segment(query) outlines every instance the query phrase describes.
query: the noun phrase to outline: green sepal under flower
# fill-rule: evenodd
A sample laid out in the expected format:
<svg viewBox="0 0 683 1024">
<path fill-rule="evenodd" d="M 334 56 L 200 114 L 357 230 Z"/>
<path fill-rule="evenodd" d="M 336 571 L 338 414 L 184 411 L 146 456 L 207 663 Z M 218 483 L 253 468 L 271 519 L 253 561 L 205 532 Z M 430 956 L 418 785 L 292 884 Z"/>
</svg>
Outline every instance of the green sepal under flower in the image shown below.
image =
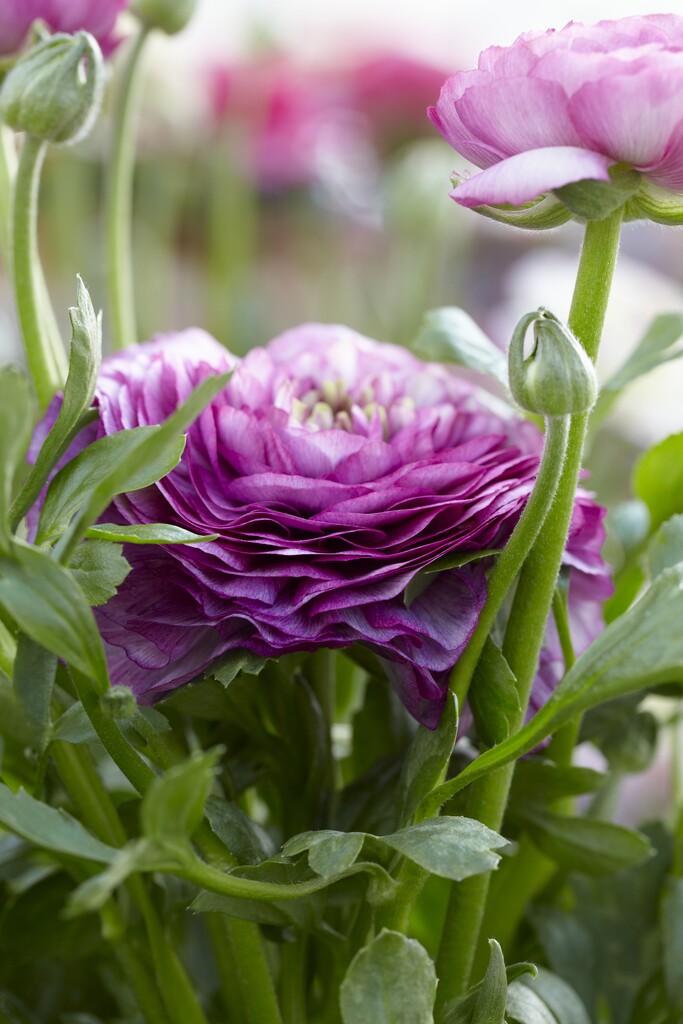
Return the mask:
<svg viewBox="0 0 683 1024">
<path fill-rule="evenodd" d="M 531 412 L 552 417 L 572 415 L 590 410 L 596 401 L 598 388 L 595 370 L 587 354 L 569 329 L 550 312 L 542 308 L 523 317 L 514 329 L 508 353 L 509 385 L 513 397 L 521 407 Z M 524 357 L 525 340 L 529 328 L 533 328 L 534 343 L 531 353 Z"/>
<path fill-rule="evenodd" d="M 197 5 L 197 0 L 134 0 L 132 11 L 141 21 L 150 27 L 157 28 L 170 35 L 180 32 L 187 24 L 193 15 Z"/>
</svg>

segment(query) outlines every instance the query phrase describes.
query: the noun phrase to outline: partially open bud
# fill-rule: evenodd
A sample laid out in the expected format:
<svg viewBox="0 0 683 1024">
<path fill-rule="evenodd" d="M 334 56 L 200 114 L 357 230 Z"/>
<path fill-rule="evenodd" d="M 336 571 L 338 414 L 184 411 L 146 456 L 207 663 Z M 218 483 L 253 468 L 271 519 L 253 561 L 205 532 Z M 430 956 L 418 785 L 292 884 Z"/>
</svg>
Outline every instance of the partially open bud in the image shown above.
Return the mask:
<svg viewBox="0 0 683 1024">
<path fill-rule="evenodd" d="M 508 354 L 509 380 L 510 391 L 520 406 L 531 412 L 552 417 L 558 417 L 589 411 L 595 403 L 598 391 L 597 377 L 592 363 L 582 347 L 570 330 L 548 311 L 542 308 L 524 316 L 514 330 Z M 526 358 L 524 354 L 526 334 L 533 326 L 533 348 Z"/>
<path fill-rule="evenodd" d="M 101 701 L 102 706 L 110 717 L 117 720 L 122 720 L 131 718 L 136 712 L 138 707 L 136 699 L 133 693 L 127 686 L 121 685 L 112 686 L 107 693 L 102 696 Z"/>
<path fill-rule="evenodd" d="M 101 103 L 104 85 L 104 70 L 102 54 L 99 45 L 92 35 L 85 31 L 72 35 L 58 33 L 39 43 L 20 58 L 8 73 L 0 90 L 0 119 L 14 129 L 53 143 L 72 143 L 87 135 L 97 116 Z"/>
<path fill-rule="evenodd" d="M 151 27 L 158 28 L 170 35 L 178 33 L 185 27 L 194 13 L 197 5 L 197 0 L 134 0 L 131 8 L 134 14 L 142 21 Z"/>
</svg>

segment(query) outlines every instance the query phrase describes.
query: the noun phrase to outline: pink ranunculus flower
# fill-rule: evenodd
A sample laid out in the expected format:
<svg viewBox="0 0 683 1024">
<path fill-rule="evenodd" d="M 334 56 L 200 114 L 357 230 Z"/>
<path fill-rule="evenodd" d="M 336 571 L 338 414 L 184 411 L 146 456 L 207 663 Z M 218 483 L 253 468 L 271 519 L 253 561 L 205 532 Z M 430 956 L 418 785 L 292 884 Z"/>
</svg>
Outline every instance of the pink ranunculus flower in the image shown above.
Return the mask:
<svg viewBox="0 0 683 1024">
<path fill-rule="evenodd" d="M 103 518 L 129 524 L 167 522 L 219 538 L 191 546 L 127 547 L 132 570 L 116 596 L 96 612 L 108 653 L 112 683 L 129 685 L 142 703 L 151 703 L 198 676 L 218 657 L 241 647 L 262 656 L 363 644 L 377 655 L 405 705 L 418 720 L 435 727 L 445 699 L 449 672 L 471 637 L 486 595 L 485 558 L 435 574 L 411 602 L 403 595 L 414 576 L 443 556 L 496 549 L 505 543 L 534 484 L 542 441 L 538 428 L 513 414 L 508 406 L 450 369 L 422 362 L 405 349 L 369 340 L 346 327 L 310 324 L 289 331 L 239 361 L 198 329 L 160 338 L 105 360 L 95 395 L 101 418 L 79 438 L 79 446 L 122 429 L 161 422 L 207 376 L 233 369 L 229 383 L 191 426 L 181 464 L 157 485 L 119 498 Z M 565 558 L 572 626 L 577 652 L 582 651 L 601 629 L 600 605 L 611 589 L 601 554 L 603 511 L 583 492 L 577 499 Z M 531 706 L 540 707 L 562 674 L 560 644 L 550 631 Z M 33 441 L 36 447 L 56 414 L 57 399 Z"/>
<path fill-rule="evenodd" d="M 0 55 L 11 54 L 20 49 L 33 22 L 39 19 L 43 20 L 53 32 L 73 33 L 79 30 L 86 30 L 96 38 L 105 53 L 111 52 L 115 44 L 114 27 L 119 13 L 129 6 L 130 0 L 0 0 Z"/>
<path fill-rule="evenodd" d="M 563 186 L 585 180 L 610 181 L 609 170 L 616 164 L 641 172 L 646 183 L 675 192 L 683 192 L 683 16 L 661 14 L 599 22 L 594 27 L 572 22 L 559 31 L 523 34 L 509 47 L 492 47 L 482 52 L 476 69 L 455 74 L 445 82 L 436 106 L 428 109 L 432 122 L 457 152 L 483 170 L 458 184 L 451 196 L 466 207 L 507 204 L 520 205 Z"/>
</svg>

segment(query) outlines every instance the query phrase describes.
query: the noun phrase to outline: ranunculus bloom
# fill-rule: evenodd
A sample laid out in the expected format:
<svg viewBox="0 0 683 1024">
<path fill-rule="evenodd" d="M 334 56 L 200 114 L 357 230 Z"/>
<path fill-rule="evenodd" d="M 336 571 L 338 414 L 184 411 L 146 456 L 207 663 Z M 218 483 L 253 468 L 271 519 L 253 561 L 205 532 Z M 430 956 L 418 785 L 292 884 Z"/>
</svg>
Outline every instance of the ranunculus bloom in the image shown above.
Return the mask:
<svg viewBox="0 0 683 1024">
<path fill-rule="evenodd" d="M 263 656 L 362 643 L 378 655 L 411 714 L 434 727 L 446 694 L 448 673 L 471 636 L 486 595 L 484 563 L 478 560 L 441 573 L 406 606 L 404 590 L 417 573 L 445 554 L 464 555 L 499 548 L 509 536 L 534 482 L 541 443 L 539 431 L 489 394 L 441 366 L 424 364 L 403 348 L 371 341 L 344 327 L 311 324 L 291 330 L 239 362 L 205 333 L 195 330 L 161 338 L 105 360 L 97 391 L 100 420 L 79 443 L 126 428 L 158 423 L 206 376 L 234 368 L 230 382 L 191 426 L 181 464 L 156 486 L 121 497 L 104 517 L 126 523 L 169 522 L 220 538 L 190 546 L 127 547 L 132 571 L 116 596 L 97 612 L 115 683 L 129 685 L 142 702 L 150 703 L 192 679 L 225 652 L 244 647 Z M 600 602 L 610 590 L 600 553 L 602 510 L 583 494 L 577 499 L 565 561 L 570 573 L 570 603 L 577 650 L 583 650 L 600 629 Z M 562 672 L 559 645 L 549 633 L 533 704 L 542 703 Z"/>
<path fill-rule="evenodd" d="M 94 35 L 106 53 L 114 46 L 113 30 L 118 14 L 129 5 L 130 0 L 0 0 L 0 54 L 14 53 L 20 48 L 33 22 L 41 18 L 53 32 L 65 32 L 70 33 L 83 29 Z"/>
<path fill-rule="evenodd" d="M 458 73 L 445 82 L 436 106 L 429 109 L 431 120 L 449 143 L 464 157 L 485 170 L 458 185 L 451 196 L 463 206 L 521 204 L 567 184 L 588 179 L 609 181 L 608 168 L 618 163 L 639 171 L 653 184 L 674 191 L 683 191 L 683 18 L 675 15 L 653 15 L 600 22 L 593 26 L 571 23 L 559 31 L 523 34 L 510 47 L 492 47 L 482 52 L 476 70 Z"/>
</svg>

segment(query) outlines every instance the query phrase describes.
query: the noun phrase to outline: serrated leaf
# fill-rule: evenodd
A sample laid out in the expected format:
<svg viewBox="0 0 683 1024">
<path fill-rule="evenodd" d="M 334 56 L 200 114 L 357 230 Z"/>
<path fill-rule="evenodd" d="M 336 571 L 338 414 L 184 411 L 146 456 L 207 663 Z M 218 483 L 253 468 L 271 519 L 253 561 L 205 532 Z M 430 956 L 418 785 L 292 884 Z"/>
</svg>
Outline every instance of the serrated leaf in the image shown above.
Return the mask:
<svg viewBox="0 0 683 1024">
<path fill-rule="evenodd" d="M 365 837 L 364 833 L 354 832 L 349 833 L 329 830 L 307 832 L 293 837 L 284 844 L 283 851 L 284 856 L 293 857 L 308 850 L 308 864 L 315 873 L 323 877 L 327 877 L 342 873 L 348 869 L 356 860 L 361 851 Z"/>
<path fill-rule="evenodd" d="M 683 631 L 679 628 L 683 615 L 683 565 L 662 572 L 644 596 L 630 609 L 606 628 L 564 677 L 544 706 L 518 733 L 481 755 L 453 779 L 439 787 L 429 799 L 431 804 L 423 809 L 425 814 L 433 812 L 433 807 L 445 802 L 471 782 L 531 751 L 536 745 L 562 725 L 588 710 L 611 699 L 663 682 L 683 681 Z"/>
<path fill-rule="evenodd" d="M 243 864 L 257 864 L 267 859 L 274 853 L 273 846 L 266 831 L 244 813 L 236 803 L 230 802 L 214 795 L 209 795 L 206 804 L 206 816 L 212 829 L 238 861 Z"/>
<path fill-rule="evenodd" d="M 457 738 L 458 724 L 457 698 L 449 692 L 437 729 L 431 730 L 422 725 L 418 726 L 408 754 L 404 761 L 399 789 L 401 802 L 400 815 L 400 823 L 407 823 L 412 817 L 419 803 L 434 787 L 445 773 Z"/>
<path fill-rule="evenodd" d="M 69 572 L 58 564 L 44 551 L 27 545 L 15 544 L 13 549 L 14 558 L 0 558 L 0 602 L 25 634 L 96 682 L 101 693 L 106 692 L 109 686 L 106 661 L 99 631 L 82 591 Z"/>
<path fill-rule="evenodd" d="M 206 752 L 195 752 L 186 761 L 169 769 L 161 776 L 155 779 L 143 800 L 141 811 L 141 819 L 144 836 L 161 841 L 168 839 L 173 841 L 190 838 L 202 820 L 205 806 L 215 775 L 217 763 L 222 753 L 222 747 Z"/>
<path fill-rule="evenodd" d="M 559 976 L 544 968 L 539 968 L 535 979 L 523 978 L 520 983 L 527 985 L 546 1005 L 554 1015 L 558 1024 L 591 1024 L 587 1011 L 582 1001 L 573 988 Z"/>
<path fill-rule="evenodd" d="M 88 292 L 79 275 L 77 281 L 77 306 L 69 309 L 72 331 L 68 374 L 57 418 L 42 445 L 18 501 L 23 511 L 29 508 L 37 498 L 50 472 L 67 450 L 73 439 L 84 424 L 94 396 L 102 355 L 102 335 L 101 314 L 96 315 Z"/>
<path fill-rule="evenodd" d="M 646 554 L 650 578 L 654 579 L 666 569 L 672 568 L 683 561 L 683 514 L 677 514 L 664 522 L 649 543 Z"/>
<path fill-rule="evenodd" d="M 75 818 L 60 809 L 56 809 L 34 799 L 21 789 L 16 793 L 0 782 L 0 822 L 8 829 L 34 845 L 49 850 L 102 863 L 112 863 L 118 851 L 94 838 Z"/>
<path fill-rule="evenodd" d="M 683 877 L 671 877 L 666 882 L 662 904 L 661 925 L 664 977 L 667 995 L 673 1011 L 677 1014 L 683 1013 Z"/>
<path fill-rule="evenodd" d="M 7 548 L 10 538 L 8 519 L 16 470 L 25 453 L 29 443 L 33 419 L 32 412 L 33 401 L 30 386 L 26 375 L 12 368 L 5 368 L 0 371 L 0 551 Z"/>
<path fill-rule="evenodd" d="M 210 674 L 225 687 L 229 686 L 241 672 L 250 675 L 258 675 L 265 665 L 268 659 L 262 657 L 246 649 L 237 649 L 222 656 L 210 669 Z"/>
<path fill-rule="evenodd" d="M 166 475 L 179 459 L 169 466 L 169 462 L 176 458 L 179 436 L 188 428 L 214 396 L 221 391 L 229 379 L 230 373 L 204 379 L 184 402 L 180 404 L 172 414 L 150 433 L 131 451 L 126 452 L 118 462 L 110 463 L 107 475 L 91 491 L 65 536 L 58 545 L 58 550 L 63 550 L 83 535 L 86 529 L 98 520 L 116 495 L 140 488 L 140 476 L 147 477 L 147 485 Z"/>
<path fill-rule="evenodd" d="M 88 528 L 86 532 L 87 537 L 104 541 L 138 544 L 194 544 L 218 539 L 218 534 L 209 534 L 203 535 L 172 525 L 160 523 L 132 525 L 104 524 L 99 523 Z"/>
<path fill-rule="evenodd" d="M 81 588 L 90 607 L 103 605 L 117 593 L 118 588 L 129 574 L 131 567 L 123 555 L 123 550 L 121 544 L 111 544 L 104 540 L 92 540 L 79 544 L 69 566 L 72 575 Z"/>
<path fill-rule="evenodd" d="M 652 529 L 654 529 L 677 513 L 683 512 L 683 433 L 678 433 L 663 440 L 643 454 L 636 462 L 632 483 L 634 494 L 646 503 L 650 512 Z"/>
<path fill-rule="evenodd" d="M 499 647 L 488 636 L 475 670 L 469 693 L 469 702 L 474 716 L 478 734 L 487 746 L 493 746 L 507 738 L 510 733 L 510 724 L 519 717 L 520 707 L 515 675 L 510 668 Z"/>
<path fill-rule="evenodd" d="M 444 816 L 423 821 L 405 828 L 388 836 L 379 837 L 382 843 L 397 851 L 430 873 L 456 881 L 460 881 L 471 876 L 496 869 L 501 857 L 496 851 L 508 845 L 508 841 L 478 821 L 464 817 Z"/>
<path fill-rule="evenodd" d="M 32 731 L 34 744 L 40 753 L 44 750 L 49 740 L 51 725 L 51 703 L 57 667 L 57 659 L 55 655 L 22 633 L 18 639 L 13 678 L 15 693 Z"/>
<path fill-rule="evenodd" d="M 144 443 L 159 432 L 160 426 L 145 426 L 115 433 L 95 441 L 62 467 L 50 483 L 42 509 L 35 543 L 44 543 L 57 537 L 67 529 L 73 517 L 89 498 L 94 490 L 107 483 L 115 467 L 123 460 L 135 455 Z M 144 465 L 139 472 L 132 471 L 127 481 L 126 491 L 132 491 L 146 487 L 173 469 L 179 463 L 186 441 L 181 437 L 176 439 L 174 444 L 150 465 Z"/>
<path fill-rule="evenodd" d="M 421 357 L 440 362 L 452 362 L 495 378 L 502 386 L 507 386 L 507 365 L 505 356 L 484 333 L 465 311 L 456 307 L 443 307 L 426 312 L 419 332 L 412 347 Z"/>
<path fill-rule="evenodd" d="M 648 859 L 653 852 L 650 842 L 645 834 L 612 823 L 594 818 L 563 816 L 537 806 L 528 807 L 523 816 L 527 829 L 532 839 L 542 852 L 568 870 L 576 870 L 591 875 L 602 875 L 639 864 Z"/>
<path fill-rule="evenodd" d="M 658 315 L 649 326 L 646 332 L 633 351 L 622 365 L 602 386 L 602 392 L 618 392 L 624 389 L 629 383 L 646 374 L 663 363 L 674 360 L 683 356 L 683 348 L 673 350 L 673 347 L 683 335 L 683 315 L 678 312 Z"/>
<path fill-rule="evenodd" d="M 343 1024 L 417 1024 L 434 1024 L 433 1009 L 437 983 L 434 966 L 426 951 L 418 942 L 396 932 L 383 930 L 375 939 L 357 953 L 350 965 L 340 989 L 340 1002 Z"/>
<path fill-rule="evenodd" d="M 500 946 L 494 938 L 489 940 L 490 952 L 489 961 L 482 984 L 477 994 L 471 1016 L 471 1024 L 505 1024 L 505 1016 L 508 988 L 504 957 Z"/>
</svg>

